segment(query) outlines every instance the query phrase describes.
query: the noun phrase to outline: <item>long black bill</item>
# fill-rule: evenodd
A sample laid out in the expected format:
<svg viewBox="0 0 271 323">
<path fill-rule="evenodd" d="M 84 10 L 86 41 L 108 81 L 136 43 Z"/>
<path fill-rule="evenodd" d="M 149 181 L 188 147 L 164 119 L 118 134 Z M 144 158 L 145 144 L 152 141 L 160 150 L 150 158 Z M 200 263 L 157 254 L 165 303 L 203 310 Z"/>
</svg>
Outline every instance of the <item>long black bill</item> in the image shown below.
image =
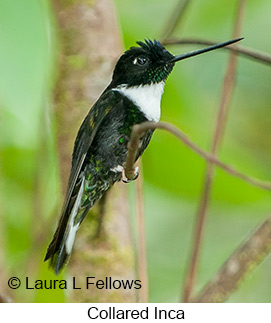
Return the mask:
<svg viewBox="0 0 271 323">
<path fill-rule="evenodd" d="M 207 52 L 227 46 L 239 41 L 243 39 L 243 37 L 239 38 L 228 41 L 221 43 L 216 44 L 206 48 L 197 50 L 184 54 L 179 55 L 174 57 L 170 62 L 175 62 L 191 57 Z"/>
</svg>

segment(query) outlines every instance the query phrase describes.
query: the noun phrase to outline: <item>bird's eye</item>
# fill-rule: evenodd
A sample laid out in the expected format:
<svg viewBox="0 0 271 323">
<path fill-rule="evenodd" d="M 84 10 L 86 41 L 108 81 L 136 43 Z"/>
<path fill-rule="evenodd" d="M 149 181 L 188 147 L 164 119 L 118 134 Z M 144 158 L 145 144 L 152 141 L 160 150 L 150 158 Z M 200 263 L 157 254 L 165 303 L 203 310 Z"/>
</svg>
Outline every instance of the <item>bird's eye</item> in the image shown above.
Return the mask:
<svg viewBox="0 0 271 323">
<path fill-rule="evenodd" d="M 138 57 L 134 59 L 133 63 L 136 65 L 142 66 L 146 64 L 147 62 L 147 58 L 143 57 Z"/>
</svg>

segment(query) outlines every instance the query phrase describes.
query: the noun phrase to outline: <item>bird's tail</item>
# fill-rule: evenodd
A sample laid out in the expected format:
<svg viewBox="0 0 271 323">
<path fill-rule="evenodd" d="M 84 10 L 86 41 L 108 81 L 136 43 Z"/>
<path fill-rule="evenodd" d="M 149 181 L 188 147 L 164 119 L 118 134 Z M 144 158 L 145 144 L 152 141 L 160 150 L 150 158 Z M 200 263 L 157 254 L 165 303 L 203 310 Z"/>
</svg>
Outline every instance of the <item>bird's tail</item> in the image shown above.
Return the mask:
<svg viewBox="0 0 271 323">
<path fill-rule="evenodd" d="M 71 198 L 68 205 L 64 210 L 57 229 L 49 246 L 45 257 L 44 261 L 51 259 L 51 265 L 54 269 L 55 273 L 58 274 L 62 267 L 67 262 L 72 251 L 73 246 L 76 234 L 84 216 L 86 212 L 86 208 L 81 209 L 81 204 L 84 191 L 84 186 L 85 180 L 82 178 L 79 189 L 75 197 Z"/>
</svg>

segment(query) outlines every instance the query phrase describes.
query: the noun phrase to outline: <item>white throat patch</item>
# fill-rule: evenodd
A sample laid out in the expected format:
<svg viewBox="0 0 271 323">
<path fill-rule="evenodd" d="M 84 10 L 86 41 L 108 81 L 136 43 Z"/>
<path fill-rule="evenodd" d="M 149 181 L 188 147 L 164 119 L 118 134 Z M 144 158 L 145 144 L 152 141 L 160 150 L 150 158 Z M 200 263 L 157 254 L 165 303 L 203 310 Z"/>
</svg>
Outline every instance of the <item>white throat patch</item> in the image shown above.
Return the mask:
<svg viewBox="0 0 271 323">
<path fill-rule="evenodd" d="M 164 82 L 159 82 L 161 83 L 156 83 L 148 85 L 138 86 L 127 88 L 127 85 L 121 85 L 114 89 L 113 90 L 119 91 L 135 103 L 140 109 L 144 114 L 149 121 L 153 121 L 157 122 L 160 120 L 161 110 L 160 106 L 161 100 L 162 95 L 164 90 Z"/>
</svg>

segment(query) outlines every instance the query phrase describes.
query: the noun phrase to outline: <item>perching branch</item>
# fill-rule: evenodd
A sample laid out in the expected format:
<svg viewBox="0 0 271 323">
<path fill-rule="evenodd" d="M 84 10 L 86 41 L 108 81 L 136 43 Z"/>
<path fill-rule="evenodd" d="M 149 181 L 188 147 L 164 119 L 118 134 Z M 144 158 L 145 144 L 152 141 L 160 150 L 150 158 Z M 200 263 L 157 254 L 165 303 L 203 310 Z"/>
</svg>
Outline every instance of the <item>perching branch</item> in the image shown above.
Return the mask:
<svg viewBox="0 0 271 323">
<path fill-rule="evenodd" d="M 129 179 L 133 179 L 135 170 L 135 165 L 134 167 L 135 160 L 140 143 L 140 140 L 147 130 L 151 130 L 160 129 L 165 130 L 169 132 L 178 138 L 181 142 L 192 150 L 207 161 L 211 162 L 215 164 L 222 169 L 233 176 L 239 178 L 248 183 L 259 188 L 267 190 L 271 190 L 271 183 L 266 181 L 262 181 L 253 177 L 249 176 L 222 162 L 215 156 L 211 154 L 206 152 L 198 146 L 186 135 L 179 129 L 173 125 L 169 123 L 165 122 L 146 122 L 133 126 L 131 137 L 128 146 L 128 153 L 125 165 L 125 176 Z"/>
<path fill-rule="evenodd" d="M 193 302 L 203 303 L 218 302 L 224 302 L 237 287 L 240 282 L 258 265 L 260 264 L 271 251 L 271 218 L 269 217 L 243 244 L 239 247 L 235 251 L 222 266 L 214 276 L 210 282 L 205 286 L 198 296 L 191 300 Z"/>
<path fill-rule="evenodd" d="M 245 47 L 238 45 L 230 45 L 232 46 L 227 46 L 220 49 L 225 50 L 227 50 L 232 51 L 241 55 L 246 58 L 255 60 L 261 63 L 271 66 L 271 55 L 268 54 L 257 50 Z M 185 45 L 190 44 L 201 45 L 205 45 L 209 46 L 213 45 L 217 43 L 212 41 L 200 39 L 191 39 L 189 38 L 185 39 L 181 39 L 173 38 L 171 39 L 167 39 L 163 41 L 163 45 Z"/>
</svg>

